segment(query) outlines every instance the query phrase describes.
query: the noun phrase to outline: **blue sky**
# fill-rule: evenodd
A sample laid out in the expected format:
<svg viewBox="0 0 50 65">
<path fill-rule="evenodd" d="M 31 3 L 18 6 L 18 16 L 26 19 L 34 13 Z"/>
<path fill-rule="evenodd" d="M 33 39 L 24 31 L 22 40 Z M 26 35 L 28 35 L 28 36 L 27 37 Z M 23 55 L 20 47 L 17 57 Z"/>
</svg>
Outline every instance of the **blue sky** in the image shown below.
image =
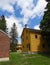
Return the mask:
<svg viewBox="0 0 50 65">
<path fill-rule="evenodd" d="M 3 0 L 0 0 L 0 16 L 3 15 L 5 15 L 6 21 L 6 23 L 9 33 L 14 22 L 16 23 L 18 34 L 18 38 L 19 36 L 20 37 L 25 24 L 27 24 L 28 27 L 34 29 L 32 28 L 36 29 L 39 29 L 40 22 L 42 19 L 44 14 L 45 8 L 47 4 L 48 3 L 44 0 L 4 0 L 4 3 Z M 19 39 L 20 39 L 21 38 L 19 38 Z"/>
</svg>

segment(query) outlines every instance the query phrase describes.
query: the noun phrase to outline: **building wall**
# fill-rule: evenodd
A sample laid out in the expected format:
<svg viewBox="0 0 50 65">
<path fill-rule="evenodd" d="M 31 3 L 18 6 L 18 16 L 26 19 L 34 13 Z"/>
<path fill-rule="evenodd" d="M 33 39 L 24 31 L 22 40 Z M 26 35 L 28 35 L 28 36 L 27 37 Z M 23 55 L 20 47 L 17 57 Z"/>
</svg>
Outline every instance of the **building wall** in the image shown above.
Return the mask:
<svg viewBox="0 0 50 65">
<path fill-rule="evenodd" d="M 35 32 L 31 32 L 26 28 L 24 29 L 21 39 L 22 37 L 22 51 L 25 52 L 49 52 L 49 49 L 46 42 L 42 39 L 42 37 L 41 33 Z"/>
<path fill-rule="evenodd" d="M 29 30 L 25 29 L 24 29 L 22 37 L 22 52 L 26 52 L 30 51 L 28 47 L 28 44 L 30 44 L 30 37 Z"/>
<path fill-rule="evenodd" d="M 38 51 L 41 51 L 41 49 L 40 48 L 38 49 L 39 46 L 40 45 L 40 37 L 41 37 L 41 34 L 37 34 L 37 33 L 30 33 L 30 39 L 31 39 L 31 42 L 30 43 L 31 43 L 31 52 L 38 52 Z M 42 47 L 40 46 L 40 47 Z"/>
<path fill-rule="evenodd" d="M 42 35 L 39 33 L 30 33 L 30 38 L 31 42 L 30 40 L 31 48 L 31 52 L 49 52 L 49 49 L 46 42 L 42 39 Z"/>
<path fill-rule="evenodd" d="M 5 58 L 9 57 L 10 44 L 10 40 L 8 36 L 2 32 L 0 32 L 0 58 Z"/>
</svg>

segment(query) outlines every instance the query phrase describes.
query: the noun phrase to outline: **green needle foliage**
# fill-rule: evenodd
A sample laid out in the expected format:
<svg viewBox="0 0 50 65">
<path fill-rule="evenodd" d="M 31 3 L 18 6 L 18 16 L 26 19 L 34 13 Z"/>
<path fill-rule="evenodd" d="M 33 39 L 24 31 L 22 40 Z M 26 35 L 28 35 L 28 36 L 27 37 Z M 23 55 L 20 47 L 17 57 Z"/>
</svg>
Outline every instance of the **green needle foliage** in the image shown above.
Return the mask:
<svg viewBox="0 0 50 65">
<path fill-rule="evenodd" d="M 3 14 L 0 18 L 0 29 L 6 32 L 6 23 L 5 16 Z"/>
<path fill-rule="evenodd" d="M 11 37 L 11 42 L 12 40 L 11 45 L 11 49 L 12 51 L 16 51 L 16 48 L 14 47 L 16 47 L 18 42 L 17 37 L 18 39 L 17 28 L 15 23 L 14 23 L 11 29 L 10 35 Z"/>
<path fill-rule="evenodd" d="M 48 3 L 46 7 L 47 11 L 43 12 L 45 13 L 43 17 L 43 19 L 40 23 L 40 28 L 42 32 L 42 35 L 44 39 L 48 44 L 49 47 L 50 45 L 50 0 L 46 0 Z"/>
</svg>

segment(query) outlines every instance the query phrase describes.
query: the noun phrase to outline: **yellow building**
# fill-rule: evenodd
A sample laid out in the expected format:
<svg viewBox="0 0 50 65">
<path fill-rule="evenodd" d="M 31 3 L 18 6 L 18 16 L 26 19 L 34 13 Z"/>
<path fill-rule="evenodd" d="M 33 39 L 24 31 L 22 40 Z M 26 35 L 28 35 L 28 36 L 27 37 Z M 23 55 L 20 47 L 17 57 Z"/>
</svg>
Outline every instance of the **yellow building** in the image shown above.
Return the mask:
<svg viewBox="0 0 50 65">
<path fill-rule="evenodd" d="M 28 52 L 32 52 L 30 53 L 35 52 L 35 53 L 38 52 L 48 52 L 48 48 L 46 43 L 42 38 L 42 36 L 40 30 L 31 29 L 27 28 L 24 28 L 21 36 L 22 42 L 22 52 L 26 52 L 24 53 Z"/>
</svg>

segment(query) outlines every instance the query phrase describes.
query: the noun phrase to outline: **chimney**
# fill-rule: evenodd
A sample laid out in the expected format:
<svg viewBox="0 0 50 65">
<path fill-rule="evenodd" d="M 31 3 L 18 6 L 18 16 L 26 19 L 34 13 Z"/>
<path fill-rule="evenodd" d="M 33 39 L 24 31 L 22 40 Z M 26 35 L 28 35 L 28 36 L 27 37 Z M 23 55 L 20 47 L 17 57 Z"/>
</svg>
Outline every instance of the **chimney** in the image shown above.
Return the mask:
<svg viewBox="0 0 50 65">
<path fill-rule="evenodd" d="M 25 28 L 27 28 L 27 24 L 25 24 Z"/>
</svg>

